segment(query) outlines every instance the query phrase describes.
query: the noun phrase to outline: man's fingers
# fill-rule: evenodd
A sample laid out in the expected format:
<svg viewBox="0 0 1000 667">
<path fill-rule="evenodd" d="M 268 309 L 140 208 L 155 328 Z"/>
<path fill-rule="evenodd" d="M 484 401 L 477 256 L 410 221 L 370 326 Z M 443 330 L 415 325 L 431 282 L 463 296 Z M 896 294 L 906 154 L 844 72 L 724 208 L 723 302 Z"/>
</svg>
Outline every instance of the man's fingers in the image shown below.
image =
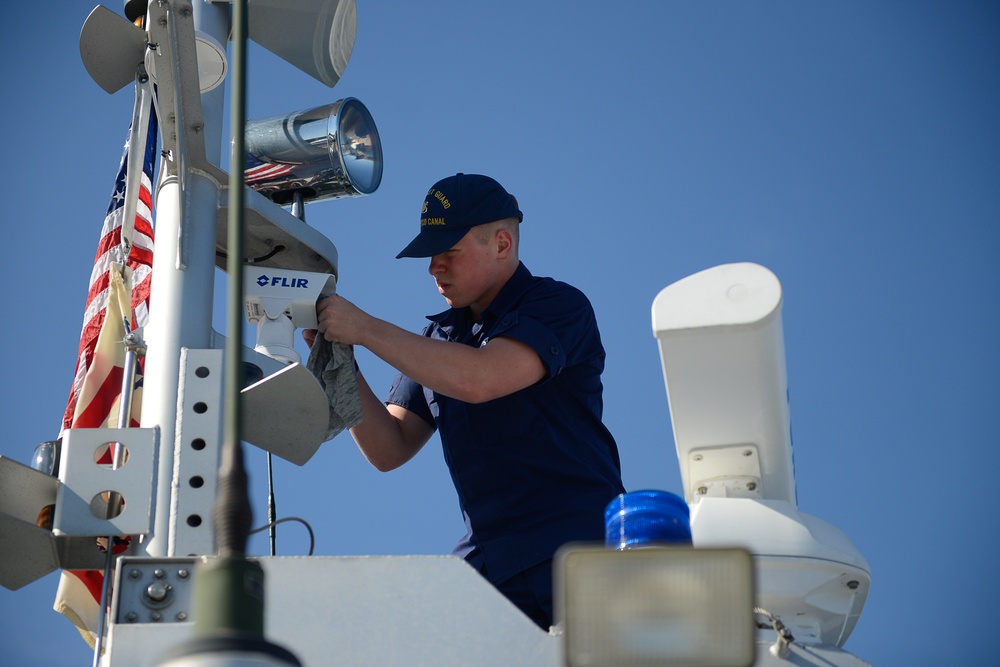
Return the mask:
<svg viewBox="0 0 1000 667">
<path fill-rule="evenodd" d="M 317 334 L 317 330 L 311 329 L 302 329 L 302 336 L 308 347 L 311 349 L 314 344 Z"/>
</svg>

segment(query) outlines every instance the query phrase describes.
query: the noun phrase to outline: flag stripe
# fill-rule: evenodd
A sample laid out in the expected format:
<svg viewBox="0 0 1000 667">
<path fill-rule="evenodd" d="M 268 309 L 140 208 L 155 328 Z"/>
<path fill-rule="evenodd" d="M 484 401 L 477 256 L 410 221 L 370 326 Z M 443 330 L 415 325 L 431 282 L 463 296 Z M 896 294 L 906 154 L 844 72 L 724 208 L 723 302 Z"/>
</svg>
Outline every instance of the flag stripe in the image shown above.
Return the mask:
<svg viewBox="0 0 1000 667">
<path fill-rule="evenodd" d="M 114 407 L 117 403 L 120 395 L 123 372 L 123 368 L 116 366 L 112 366 L 105 378 L 83 410 L 78 412 L 73 423 L 73 428 L 98 428 L 107 426 L 106 421 L 109 416 L 116 414 Z"/>
</svg>

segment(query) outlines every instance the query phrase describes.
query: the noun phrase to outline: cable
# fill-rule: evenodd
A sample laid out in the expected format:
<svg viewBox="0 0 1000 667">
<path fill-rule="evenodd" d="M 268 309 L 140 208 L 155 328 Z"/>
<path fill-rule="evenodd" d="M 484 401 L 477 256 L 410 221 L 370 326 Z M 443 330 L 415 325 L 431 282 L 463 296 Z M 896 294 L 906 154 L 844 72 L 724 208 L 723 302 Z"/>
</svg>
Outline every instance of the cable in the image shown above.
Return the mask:
<svg viewBox="0 0 1000 667">
<path fill-rule="evenodd" d="M 777 638 L 775 642 L 769 649 L 771 654 L 776 658 L 783 659 L 787 656 L 790 645 L 794 642 L 794 638 L 789 629 L 776 617 L 766 610 L 760 607 L 754 607 L 753 610 L 755 614 L 766 616 L 771 622 L 771 626 L 777 634 Z M 758 627 L 768 627 L 766 626 L 758 623 Z"/>
<path fill-rule="evenodd" d="M 313 556 L 315 541 L 313 529 L 307 521 L 298 517 L 286 517 L 268 523 L 261 527 L 250 530 L 249 534 L 253 534 L 258 533 L 284 522 L 291 521 L 295 521 L 300 523 L 305 526 L 309 534 L 310 540 L 310 544 L 308 556 Z"/>
<path fill-rule="evenodd" d="M 278 253 L 286 250 L 286 246 L 277 243 L 271 251 L 271 252 L 259 257 L 246 259 L 246 264 L 255 264 L 270 259 Z M 228 258 L 228 254 L 217 249 L 216 253 L 216 257 L 221 258 Z"/>
</svg>

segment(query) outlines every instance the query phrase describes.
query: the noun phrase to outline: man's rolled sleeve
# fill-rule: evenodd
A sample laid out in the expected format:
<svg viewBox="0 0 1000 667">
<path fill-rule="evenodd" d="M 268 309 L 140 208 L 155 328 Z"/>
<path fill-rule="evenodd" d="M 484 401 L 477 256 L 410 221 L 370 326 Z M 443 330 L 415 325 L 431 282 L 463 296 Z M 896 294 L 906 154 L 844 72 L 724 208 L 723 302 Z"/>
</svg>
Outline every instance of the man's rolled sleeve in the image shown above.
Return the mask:
<svg viewBox="0 0 1000 667">
<path fill-rule="evenodd" d="M 396 376 L 393 382 L 388 395 L 383 403 L 397 405 L 419 416 L 433 428 L 436 428 L 436 422 L 428 405 L 423 386 L 401 373 Z"/>
<path fill-rule="evenodd" d="M 512 312 L 505 315 L 493 332 L 491 338 L 506 337 L 516 340 L 529 346 L 537 353 L 543 365 L 546 369 L 548 377 L 553 377 L 559 374 L 566 365 L 566 350 L 558 337 L 548 326 L 534 318 L 523 316 L 518 312 Z"/>
</svg>

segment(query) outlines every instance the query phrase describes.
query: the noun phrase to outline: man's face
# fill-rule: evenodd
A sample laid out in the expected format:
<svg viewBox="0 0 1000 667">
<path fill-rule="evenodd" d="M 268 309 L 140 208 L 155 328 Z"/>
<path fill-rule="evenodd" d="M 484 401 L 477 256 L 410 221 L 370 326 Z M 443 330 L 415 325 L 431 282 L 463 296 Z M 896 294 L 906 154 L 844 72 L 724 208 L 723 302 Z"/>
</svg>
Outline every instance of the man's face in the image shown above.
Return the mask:
<svg viewBox="0 0 1000 667">
<path fill-rule="evenodd" d="M 435 280 L 439 292 L 451 307 L 458 308 L 470 307 L 477 318 L 482 313 L 499 291 L 503 285 L 500 279 L 500 262 L 498 258 L 498 246 L 496 233 L 487 244 L 481 244 L 472 233 L 468 233 L 451 249 L 430 258 L 429 273 Z"/>
</svg>

